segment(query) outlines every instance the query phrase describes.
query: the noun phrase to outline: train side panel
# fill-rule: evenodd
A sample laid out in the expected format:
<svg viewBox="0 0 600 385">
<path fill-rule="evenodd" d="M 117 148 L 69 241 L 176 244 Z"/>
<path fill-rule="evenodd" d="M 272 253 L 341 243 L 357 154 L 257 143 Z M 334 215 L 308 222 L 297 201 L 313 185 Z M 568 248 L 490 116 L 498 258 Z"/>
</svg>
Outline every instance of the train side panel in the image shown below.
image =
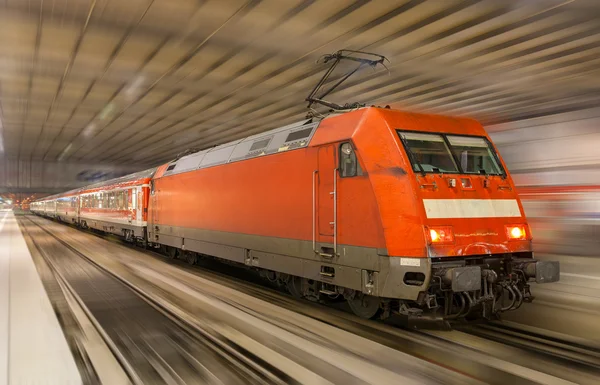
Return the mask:
<svg viewBox="0 0 600 385">
<path fill-rule="evenodd" d="M 157 172 L 150 200 L 149 241 L 223 258 L 250 265 L 362 290 L 363 270 L 379 270 L 381 254 L 385 252 L 385 244 L 376 201 L 367 175 L 350 178 L 333 177 L 337 159 L 335 154 L 340 142 L 320 143 L 320 145 L 169 176 L 160 177 L 161 169 Z M 334 267 L 334 277 L 324 273 L 324 267 Z M 334 247 L 339 247 L 339 257 L 332 258 L 331 252 Z M 338 195 L 331 194 L 337 187 Z"/>
<path fill-rule="evenodd" d="M 79 219 L 79 194 L 74 194 L 72 195 L 63 195 L 56 198 L 56 219 L 64 222 L 71 223 L 78 223 Z"/>
<path fill-rule="evenodd" d="M 147 223 L 145 219 L 147 197 L 150 178 L 146 178 L 127 182 L 81 190 L 79 197 L 79 219 L 82 226 L 91 228 L 123 236 L 129 239 L 140 238 L 145 238 Z"/>
</svg>

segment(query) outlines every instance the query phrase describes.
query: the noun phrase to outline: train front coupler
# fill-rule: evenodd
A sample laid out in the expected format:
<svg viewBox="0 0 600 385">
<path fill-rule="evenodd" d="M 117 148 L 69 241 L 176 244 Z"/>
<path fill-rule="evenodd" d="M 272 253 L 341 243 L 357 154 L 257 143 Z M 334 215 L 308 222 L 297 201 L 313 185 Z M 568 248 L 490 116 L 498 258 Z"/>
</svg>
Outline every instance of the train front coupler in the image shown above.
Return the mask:
<svg viewBox="0 0 600 385">
<path fill-rule="evenodd" d="M 546 283 L 559 281 L 560 270 L 558 262 L 550 261 L 540 261 L 529 258 L 518 258 L 520 259 L 505 260 L 504 268 L 493 264 L 472 265 L 466 266 L 447 264 L 435 268 L 433 272 L 433 282 L 438 282 L 435 286 L 436 297 L 443 300 L 444 306 L 444 318 L 449 319 L 456 319 L 463 318 L 474 312 L 479 313 L 483 318 L 490 319 L 503 312 L 518 309 L 525 302 L 530 302 L 534 299 L 531 294 L 529 282 Z"/>
</svg>

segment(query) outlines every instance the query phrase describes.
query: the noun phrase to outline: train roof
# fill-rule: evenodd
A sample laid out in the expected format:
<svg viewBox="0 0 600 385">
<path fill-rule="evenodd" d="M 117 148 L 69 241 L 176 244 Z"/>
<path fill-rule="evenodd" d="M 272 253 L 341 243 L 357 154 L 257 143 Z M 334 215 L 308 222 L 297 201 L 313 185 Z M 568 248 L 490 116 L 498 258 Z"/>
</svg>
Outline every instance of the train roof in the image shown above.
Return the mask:
<svg viewBox="0 0 600 385">
<path fill-rule="evenodd" d="M 85 186 L 80 190 L 86 190 L 97 189 L 102 187 L 118 185 L 125 184 L 129 182 L 133 182 L 139 180 L 152 178 L 156 170 L 156 167 L 130 174 L 117 178 L 115 178 L 95 183 L 95 184 Z"/>
<path fill-rule="evenodd" d="M 250 136 L 187 155 L 169 162 L 166 171 L 161 176 L 167 176 L 237 161 L 249 159 L 274 153 L 283 152 L 308 146 L 313 135 L 321 120 L 317 119 L 306 119 L 288 125 Z"/>
<path fill-rule="evenodd" d="M 79 188 L 70 190 L 64 192 L 51 195 L 32 201 L 32 203 L 37 202 L 43 202 L 57 199 L 64 196 L 68 196 L 73 195 L 77 193 L 82 189 L 81 188 Z"/>
</svg>

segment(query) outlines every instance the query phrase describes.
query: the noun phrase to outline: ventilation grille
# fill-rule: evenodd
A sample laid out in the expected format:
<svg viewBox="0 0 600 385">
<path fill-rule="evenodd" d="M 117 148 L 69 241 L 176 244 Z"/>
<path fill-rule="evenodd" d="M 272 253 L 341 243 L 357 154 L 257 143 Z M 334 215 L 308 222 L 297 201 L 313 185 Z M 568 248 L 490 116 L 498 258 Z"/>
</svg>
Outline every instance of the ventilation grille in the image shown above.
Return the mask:
<svg viewBox="0 0 600 385">
<path fill-rule="evenodd" d="M 269 144 L 270 140 L 270 138 L 266 139 L 259 140 L 253 143 L 249 150 L 250 152 L 258 150 L 265 148 Z"/>
<path fill-rule="evenodd" d="M 309 137 L 314 127 L 310 127 L 305 129 L 292 132 L 288 135 L 285 141 L 285 142 L 289 142 L 298 140 Z"/>
</svg>

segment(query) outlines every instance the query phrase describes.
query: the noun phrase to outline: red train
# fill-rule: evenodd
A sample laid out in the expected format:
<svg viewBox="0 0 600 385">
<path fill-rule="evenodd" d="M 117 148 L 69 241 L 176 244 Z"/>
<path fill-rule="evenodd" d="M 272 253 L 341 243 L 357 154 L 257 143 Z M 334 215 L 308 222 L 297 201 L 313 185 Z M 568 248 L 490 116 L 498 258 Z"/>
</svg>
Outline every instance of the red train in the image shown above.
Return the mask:
<svg viewBox="0 0 600 385">
<path fill-rule="evenodd" d="M 356 314 L 368 318 L 398 314 L 409 320 L 444 320 L 490 318 L 530 300 L 529 281 L 554 282 L 559 279 L 559 263 L 533 260 L 530 230 L 510 175 L 482 126 L 475 120 L 400 112 L 386 108 L 368 107 L 332 115 L 319 120 L 311 119 L 181 157 L 158 168 L 36 201 L 32 205 L 32 212 L 123 236 L 193 262 L 200 256 L 212 256 L 260 269 L 268 279 L 284 284 L 293 295 L 313 299 L 344 298 Z"/>
</svg>

